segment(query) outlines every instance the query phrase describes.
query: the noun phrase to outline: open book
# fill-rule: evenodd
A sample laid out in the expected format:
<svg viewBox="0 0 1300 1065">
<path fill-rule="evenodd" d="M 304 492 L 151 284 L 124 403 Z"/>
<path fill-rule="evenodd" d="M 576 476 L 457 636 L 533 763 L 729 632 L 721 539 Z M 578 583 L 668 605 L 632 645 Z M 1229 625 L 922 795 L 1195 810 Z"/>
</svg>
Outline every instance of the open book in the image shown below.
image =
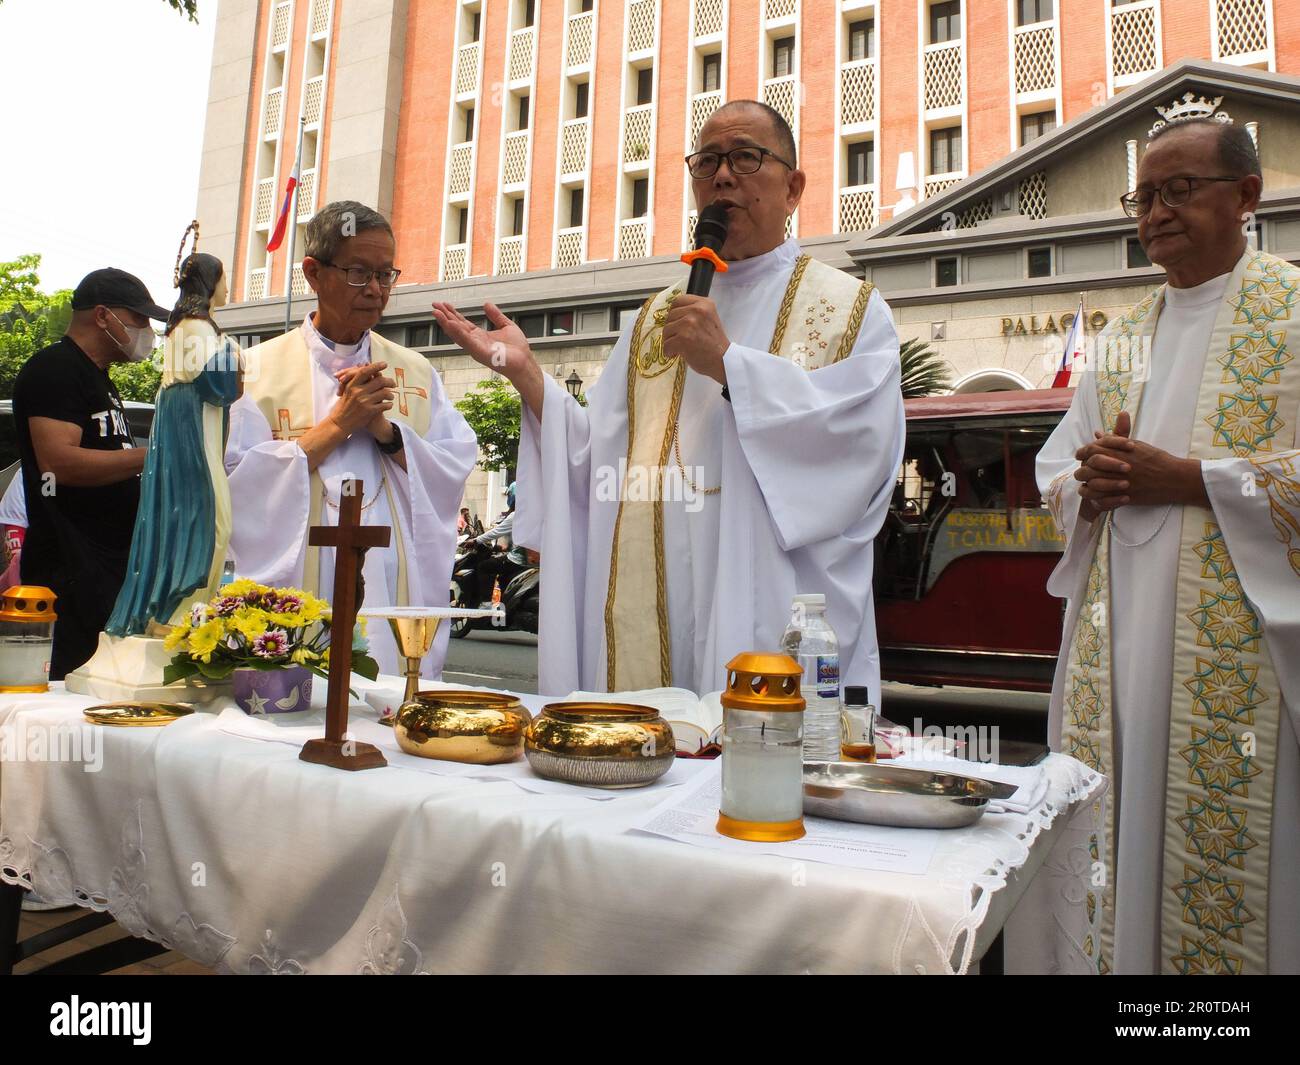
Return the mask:
<svg viewBox="0 0 1300 1065">
<path fill-rule="evenodd" d="M 644 705 L 656 709 L 673 730 L 677 754 L 687 756 L 715 756 L 720 753 L 723 713 L 720 701 L 721 692 L 714 692 L 701 697 L 686 688 L 663 687 L 643 690 L 612 693 L 575 691 L 568 696 L 566 701 L 599 702 L 617 702 Z"/>
</svg>

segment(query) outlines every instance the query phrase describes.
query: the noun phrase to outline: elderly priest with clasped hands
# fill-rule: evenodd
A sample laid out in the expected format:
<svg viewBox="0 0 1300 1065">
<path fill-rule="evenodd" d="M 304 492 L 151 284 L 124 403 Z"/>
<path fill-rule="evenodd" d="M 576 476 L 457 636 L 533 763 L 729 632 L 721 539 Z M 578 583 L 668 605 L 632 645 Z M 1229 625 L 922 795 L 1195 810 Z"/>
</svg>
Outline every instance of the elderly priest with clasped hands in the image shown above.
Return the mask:
<svg viewBox="0 0 1300 1065">
<path fill-rule="evenodd" d="M 363 568 L 367 606 L 446 605 L 462 487 L 477 456 L 476 436 L 446 396 L 427 358 L 374 332 L 398 276 L 392 227 L 381 214 L 357 202 L 339 201 L 324 206 L 307 225 L 303 273 L 318 299 L 318 308 L 291 332 L 246 351 L 245 396 L 232 406 L 226 457 L 235 519 L 231 544 L 239 576 L 272 585 L 289 585 L 328 596 L 333 586 L 334 551 L 307 545 L 309 527 L 338 524 L 343 481 L 353 477 L 363 480 L 362 524 L 392 527 L 390 547 L 368 551 Z M 401 672 L 397 648 L 387 626 L 370 627 L 371 651 L 385 673 Z M 438 676 L 445 656 L 446 626 L 421 669 L 424 676 Z"/>
<path fill-rule="evenodd" d="M 538 688 L 554 695 L 577 689 L 623 691 L 673 685 L 703 693 L 723 687 L 725 662 L 740 651 L 777 650 L 795 593 L 825 593 L 830 621 L 839 637 L 843 681 L 879 689 L 879 664 L 872 603 L 872 542 L 882 523 L 902 456 L 904 423 L 899 383 L 899 344 L 888 307 L 873 287 L 806 256 L 784 230 L 805 189 L 790 128 L 778 113 L 756 101 L 733 101 L 712 114 L 687 162 L 697 207 L 719 206 L 727 221 L 722 263 L 708 296 L 685 294 L 685 279 L 648 300 L 618 341 L 584 409 L 540 368 L 519 328 L 490 303 L 484 307 L 490 329 L 476 327 L 447 303 L 434 304 L 435 317 L 448 336 L 476 359 L 509 378 L 525 406 L 519 462 L 515 542 L 540 550 L 543 557 Z"/>
<path fill-rule="evenodd" d="M 1300 332 L 1300 269 L 1248 246 L 1246 233 L 1262 191 L 1261 163 L 1247 129 L 1212 119 L 1173 121 L 1154 130 L 1139 165 L 1136 188 L 1121 200 L 1151 261 L 1164 269 L 1168 281 L 1107 327 L 1079 382 L 1070 409 L 1038 457 L 1038 480 L 1068 544 L 1047 588 L 1069 601 L 1049 718 L 1050 743 L 1111 777 L 1112 793 L 1080 843 L 1095 874 L 1087 894 L 1051 889 L 1051 875 L 1036 880 L 1052 897 L 1050 927 L 1065 929 L 1057 955 L 1037 967 L 1129 973 L 1300 972 L 1300 435 L 1300 361 L 1288 348 Z"/>
</svg>

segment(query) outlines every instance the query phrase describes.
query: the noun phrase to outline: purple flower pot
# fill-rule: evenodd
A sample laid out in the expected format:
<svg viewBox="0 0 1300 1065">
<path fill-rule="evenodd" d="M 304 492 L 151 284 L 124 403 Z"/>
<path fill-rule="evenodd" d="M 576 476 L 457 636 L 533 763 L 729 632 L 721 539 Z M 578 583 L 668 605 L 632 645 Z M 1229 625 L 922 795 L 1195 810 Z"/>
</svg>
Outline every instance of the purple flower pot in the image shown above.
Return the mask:
<svg viewBox="0 0 1300 1065">
<path fill-rule="evenodd" d="M 313 674 L 304 666 L 292 666 L 274 670 L 235 669 L 232 676 L 233 695 L 240 708 L 250 715 L 301 712 L 310 709 Z"/>
</svg>

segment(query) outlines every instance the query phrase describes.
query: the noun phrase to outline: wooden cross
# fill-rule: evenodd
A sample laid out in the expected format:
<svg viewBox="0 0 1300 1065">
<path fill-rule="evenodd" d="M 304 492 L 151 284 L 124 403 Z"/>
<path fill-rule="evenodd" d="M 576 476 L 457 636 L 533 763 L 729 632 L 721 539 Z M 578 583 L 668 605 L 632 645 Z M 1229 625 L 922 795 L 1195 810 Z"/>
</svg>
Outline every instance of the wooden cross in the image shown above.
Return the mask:
<svg viewBox="0 0 1300 1065">
<path fill-rule="evenodd" d="M 396 384 L 395 393 L 397 398 L 399 411 L 404 416 L 409 416 L 407 397 L 408 393 L 415 395 L 427 400 L 428 394 L 426 389 L 415 386 L 407 386 L 405 382 L 405 368 L 396 368 L 395 373 Z"/>
<path fill-rule="evenodd" d="M 335 561 L 325 738 L 307 741 L 299 755 L 302 760 L 346 770 L 359 770 L 385 766 L 386 759 L 375 745 L 344 739 L 347 728 L 352 645 L 357 609 L 357 576 L 365 550 L 371 547 L 388 547 L 392 529 L 387 526 L 361 526 L 362 480 L 349 478 L 342 482 L 338 526 L 317 526 L 309 528 L 309 545 L 335 547 Z"/>
</svg>

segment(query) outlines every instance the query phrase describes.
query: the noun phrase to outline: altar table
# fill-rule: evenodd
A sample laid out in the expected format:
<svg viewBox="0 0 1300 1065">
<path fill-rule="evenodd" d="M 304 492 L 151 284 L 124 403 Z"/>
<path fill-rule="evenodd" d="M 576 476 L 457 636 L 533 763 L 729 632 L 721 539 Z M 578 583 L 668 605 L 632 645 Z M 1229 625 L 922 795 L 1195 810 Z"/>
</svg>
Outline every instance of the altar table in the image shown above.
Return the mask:
<svg viewBox="0 0 1300 1065">
<path fill-rule="evenodd" d="M 129 933 L 159 942 L 217 970 L 241 973 L 965 973 L 975 967 L 1078 809 L 1103 793 L 1106 781 L 1067 756 L 1049 755 L 1047 798 L 1026 814 L 987 814 L 970 828 L 942 831 L 926 875 L 856 869 L 747 851 L 717 851 L 626 830 L 692 773 L 718 771 L 715 764 L 679 759 L 668 776 L 650 789 L 598 792 L 541 781 L 516 765 L 513 779 L 481 779 L 469 767 L 421 765 L 399 751 L 371 705 L 354 701 L 350 720 L 357 738 L 383 745 L 389 767 L 348 773 L 298 760 L 298 744 L 241 736 L 230 700 L 160 728 L 107 728 L 86 724 L 80 712 L 95 701 L 54 687 L 49 694 L 0 696 L 0 734 L 9 740 L 0 774 L 0 877 L 36 889 L 44 899 L 110 912 Z M 400 678 L 381 678 L 377 686 L 353 678 L 361 694 L 401 690 Z M 43 760 L 28 757 L 37 734 L 49 740 Z M 248 729 L 277 727 L 250 718 Z M 534 711 L 546 700 L 522 696 Z"/>
</svg>

